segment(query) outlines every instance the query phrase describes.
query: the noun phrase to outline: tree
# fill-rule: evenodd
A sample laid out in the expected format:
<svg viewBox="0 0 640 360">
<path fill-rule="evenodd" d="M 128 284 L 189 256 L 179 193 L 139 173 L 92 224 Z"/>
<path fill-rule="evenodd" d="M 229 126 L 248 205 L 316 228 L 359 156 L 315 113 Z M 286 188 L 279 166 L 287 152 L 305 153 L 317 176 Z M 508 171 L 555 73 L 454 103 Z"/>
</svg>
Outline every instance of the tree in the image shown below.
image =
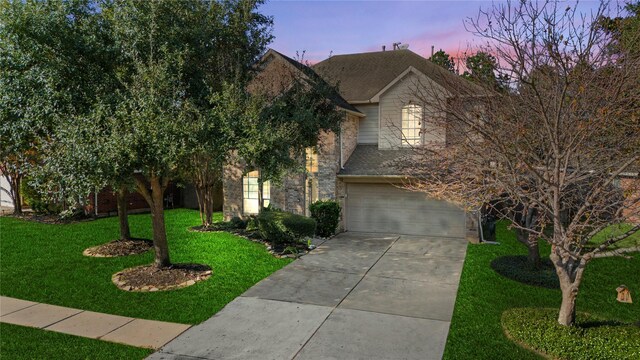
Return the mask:
<svg viewBox="0 0 640 360">
<path fill-rule="evenodd" d="M 264 52 L 268 43 L 272 40 L 271 29 L 272 19 L 255 11 L 261 1 L 239 1 L 218 4 L 215 16 L 209 16 L 202 27 L 202 36 L 213 39 L 212 43 L 199 47 L 196 53 L 201 58 L 194 62 L 198 76 L 191 77 L 190 84 L 197 108 L 197 115 L 194 119 L 193 133 L 190 153 L 188 157 L 189 165 L 183 177 L 194 183 L 200 210 L 202 226 L 207 227 L 212 224 L 214 195 L 222 184 L 222 168 L 228 153 L 235 143 L 231 131 L 235 125 L 244 123 L 244 118 L 254 116 L 248 100 L 242 92 L 255 73 L 255 63 Z"/>
<path fill-rule="evenodd" d="M 441 49 L 433 54 L 429 59 L 429 60 L 453 73 L 455 72 L 455 60 L 451 56 Z"/>
<path fill-rule="evenodd" d="M 491 54 L 481 51 L 479 51 L 474 55 L 467 57 L 465 64 L 467 69 L 462 75 L 463 77 L 497 90 L 501 90 L 505 88 L 503 83 L 506 81 L 506 75 L 499 76 L 495 74 L 498 66 L 496 58 Z"/>
<path fill-rule="evenodd" d="M 639 58 L 629 51 L 615 55 L 607 50 L 612 37 L 594 23 L 608 9 L 604 3 L 591 19 L 576 12 L 574 7 L 556 2 L 510 2 L 494 5 L 468 21 L 469 29 L 488 42 L 490 51 L 497 58 L 498 72 L 509 76 L 510 92 L 497 92 L 487 88 L 482 90 L 451 81 L 452 92 L 447 94 L 417 83 L 414 95 L 421 98 L 434 129 L 446 129 L 447 147 L 422 147 L 410 162 L 419 175 L 411 187 L 437 197 L 454 200 L 462 204 L 482 204 L 502 196 L 508 199 L 507 206 L 500 210 L 503 216 L 511 219 L 513 227 L 549 243 L 552 248 L 550 257 L 559 279 L 562 295 L 558 323 L 567 326 L 574 324 L 578 292 L 587 266 L 595 255 L 640 230 L 640 224 L 632 225 L 620 231 L 611 231 L 611 225 L 627 223 L 638 211 L 639 197 L 638 186 L 623 192 L 617 184 L 622 173 L 634 173 L 640 164 L 640 122 L 637 115 L 637 105 L 640 98 Z M 533 227 L 522 222 L 523 208 L 535 211 L 536 219 Z M 607 238 L 593 247 L 587 246 L 599 234 Z"/>
<path fill-rule="evenodd" d="M 132 169 L 123 169 L 114 152 L 105 152 L 100 141 L 106 130 L 97 117 L 93 116 L 95 98 L 108 96 L 119 88 L 114 65 L 119 63 L 108 28 L 95 2 L 88 0 L 63 2 L 23 2 L 3 3 L 3 34 L 8 40 L 3 48 L 3 59 L 6 63 L 2 68 L 6 75 L 2 77 L 5 102 L 3 108 L 3 137 L 7 135 L 4 168 L 13 168 L 17 182 L 29 168 L 39 192 L 46 194 L 50 200 L 82 205 L 90 192 L 110 185 L 117 193 L 121 240 L 130 239 L 126 205 L 126 184 L 131 182 Z M 19 183 L 12 188 L 19 189 Z"/>
<path fill-rule="evenodd" d="M 69 102 L 56 89 L 61 85 L 53 81 L 65 70 L 56 55 L 56 45 L 54 40 L 48 38 L 48 31 L 69 34 L 68 28 L 64 26 L 61 15 L 67 12 L 62 4 L 3 2 L 0 5 L 0 143 L 0 170 L 11 186 L 10 196 L 14 204 L 14 213 L 18 214 L 22 212 L 22 205 L 20 191 L 22 181 L 30 168 L 36 161 L 42 141 L 46 136 L 57 112 Z"/>
<path fill-rule="evenodd" d="M 218 2 L 194 0 L 177 2 L 146 2 L 130 1 L 107 4 L 102 10 L 113 31 L 114 45 L 124 55 L 117 71 L 124 88 L 117 93 L 118 100 L 113 108 L 105 107 L 104 122 L 109 130 L 105 145 L 129 161 L 124 167 L 136 170 L 135 187 L 151 207 L 156 267 L 165 268 L 171 265 L 164 221 L 163 194 L 169 183 L 195 170 L 189 167 L 206 163 L 212 171 L 204 175 L 215 174 L 217 164 L 228 143 L 215 115 L 216 108 L 215 95 L 222 91 L 225 78 L 241 82 L 248 76 L 247 66 L 255 56 L 255 49 L 246 48 L 254 45 L 258 50 L 268 36 L 270 20 L 256 12 L 259 1 L 246 0 Z M 204 134 L 214 137 L 210 142 L 196 146 Z"/>
</svg>

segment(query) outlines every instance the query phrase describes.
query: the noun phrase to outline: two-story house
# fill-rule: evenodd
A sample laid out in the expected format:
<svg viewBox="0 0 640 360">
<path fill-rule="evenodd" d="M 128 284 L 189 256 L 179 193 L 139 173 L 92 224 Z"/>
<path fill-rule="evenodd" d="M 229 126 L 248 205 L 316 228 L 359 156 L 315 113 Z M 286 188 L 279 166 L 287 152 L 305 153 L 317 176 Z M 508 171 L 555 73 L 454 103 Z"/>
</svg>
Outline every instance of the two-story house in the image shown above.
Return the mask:
<svg viewBox="0 0 640 360">
<path fill-rule="evenodd" d="M 409 154 L 413 145 L 444 146 L 447 135 L 445 129 L 426 129 L 430 123 L 424 110 L 424 97 L 418 101 L 414 95 L 414 85 L 419 83 L 443 94 L 450 93 L 452 81 L 466 81 L 408 50 L 395 50 L 333 56 L 303 71 L 313 71 L 326 81 L 338 85 L 341 98 L 333 101 L 345 114 L 340 133 L 324 132 L 316 149 L 309 149 L 306 159 L 307 172 L 303 174 L 291 174 L 277 187 L 265 182 L 263 191 L 265 203 L 297 214 L 308 214 L 308 205 L 319 199 L 336 199 L 342 204 L 341 230 L 352 231 L 458 237 L 475 236 L 474 223 L 464 211 L 446 202 L 428 198 L 423 193 L 406 191 L 401 185 L 412 176 L 393 167 L 395 160 Z M 233 161 L 224 170 L 224 215 L 227 219 L 258 213 L 258 173 Z M 263 58 L 264 71 L 274 71 L 269 66 L 289 66 L 299 69 L 302 65 L 271 49 Z"/>
</svg>

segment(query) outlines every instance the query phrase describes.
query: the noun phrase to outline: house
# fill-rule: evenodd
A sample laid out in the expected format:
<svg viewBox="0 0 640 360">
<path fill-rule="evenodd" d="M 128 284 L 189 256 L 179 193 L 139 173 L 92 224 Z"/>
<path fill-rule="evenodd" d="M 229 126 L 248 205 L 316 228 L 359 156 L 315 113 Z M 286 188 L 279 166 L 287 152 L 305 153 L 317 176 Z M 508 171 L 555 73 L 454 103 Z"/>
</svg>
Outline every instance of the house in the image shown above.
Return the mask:
<svg viewBox="0 0 640 360">
<path fill-rule="evenodd" d="M 406 49 L 334 56 L 309 68 L 273 50 L 269 50 L 262 59 L 261 74 L 280 73 L 282 69 L 316 74 L 329 83 L 338 85 L 339 93 L 333 101 L 345 114 L 340 133 L 326 132 L 315 149 L 309 149 L 305 160 L 307 172 L 303 174 L 289 174 L 280 185 L 263 184 L 264 203 L 298 214 L 308 214 L 308 205 L 319 199 L 333 199 L 339 201 L 342 207 L 341 230 L 455 237 L 477 236 L 475 218 L 449 203 L 429 198 L 422 193 L 406 191 L 399 186 L 411 176 L 394 168 L 393 161 L 410 153 L 409 145 L 443 146 L 446 142 L 446 130 L 423 133 L 422 109 L 412 97 L 411 85 L 418 81 L 444 93 L 451 91 L 451 81 L 466 81 L 444 70 L 422 57 Z M 231 159 L 223 171 L 224 219 L 247 216 L 258 213 L 258 172 L 247 168 L 239 161 Z M 273 87 L 269 79 L 282 79 L 282 76 L 262 75 L 255 80 L 263 86 Z"/>
</svg>

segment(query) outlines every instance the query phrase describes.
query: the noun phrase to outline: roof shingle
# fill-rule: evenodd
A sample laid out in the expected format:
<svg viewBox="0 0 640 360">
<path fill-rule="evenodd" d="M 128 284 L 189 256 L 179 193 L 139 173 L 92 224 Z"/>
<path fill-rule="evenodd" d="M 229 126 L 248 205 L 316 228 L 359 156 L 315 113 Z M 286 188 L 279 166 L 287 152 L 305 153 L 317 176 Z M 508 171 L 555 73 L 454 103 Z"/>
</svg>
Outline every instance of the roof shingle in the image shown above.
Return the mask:
<svg viewBox="0 0 640 360">
<path fill-rule="evenodd" d="M 480 88 L 471 82 L 444 69 L 410 50 L 395 50 L 391 51 L 384 51 L 333 56 L 313 66 L 313 70 L 330 83 L 339 85 L 339 91 L 343 98 L 349 102 L 364 102 L 368 101 L 411 66 L 450 91 L 458 93 L 461 88 L 465 91 L 477 92 Z"/>
</svg>

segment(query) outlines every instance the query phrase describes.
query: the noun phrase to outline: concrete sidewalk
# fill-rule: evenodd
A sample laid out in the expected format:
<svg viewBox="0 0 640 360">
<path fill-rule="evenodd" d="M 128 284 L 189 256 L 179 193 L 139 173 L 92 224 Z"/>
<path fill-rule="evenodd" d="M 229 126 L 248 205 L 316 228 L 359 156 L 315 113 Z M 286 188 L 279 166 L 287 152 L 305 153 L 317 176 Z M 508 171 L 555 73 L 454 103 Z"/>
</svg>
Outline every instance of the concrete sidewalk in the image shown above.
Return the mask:
<svg viewBox="0 0 640 360">
<path fill-rule="evenodd" d="M 392 235 L 345 233 L 321 245 L 314 251 L 261 281 L 210 319 L 190 329 L 149 357 L 149 359 L 357 359 L 441 359 L 444 350 L 466 248 L 465 239 L 417 237 Z"/>
<path fill-rule="evenodd" d="M 139 319 L 88 311 L 22 300 L 8 297 L 0 296 L 0 322 L 38 328 L 52 331 L 141 347 L 156 349 L 170 341 L 188 329 L 190 325 Z"/>
</svg>

